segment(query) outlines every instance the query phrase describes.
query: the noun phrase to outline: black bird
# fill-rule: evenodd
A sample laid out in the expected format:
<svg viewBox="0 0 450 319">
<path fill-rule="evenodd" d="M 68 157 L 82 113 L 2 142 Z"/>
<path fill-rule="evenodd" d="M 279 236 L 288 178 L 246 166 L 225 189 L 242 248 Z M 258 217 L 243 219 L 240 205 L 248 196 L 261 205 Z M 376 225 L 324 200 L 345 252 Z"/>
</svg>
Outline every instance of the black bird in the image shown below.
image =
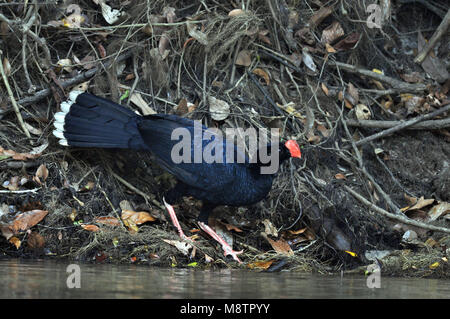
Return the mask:
<svg viewBox="0 0 450 319">
<path fill-rule="evenodd" d="M 129 149 L 151 152 L 163 168 L 175 176 L 178 182 L 176 186 L 168 192 L 163 200 L 174 225 L 183 239 L 189 239 L 183 233 L 171 204 L 175 203 L 183 196 L 192 196 L 204 202 L 198 218 L 200 227 L 222 245 L 225 255 L 232 255 L 234 259 L 240 262 L 236 252 L 216 233 L 207 225 L 210 212 L 218 205 L 244 206 L 256 203 L 263 199 L 271 189 L 276 170 L 263 173 L 264 167 L 268 169 L 267 160 L 260 156 L 252 162 L 234 142 L 226 139 L 219 132 L 207 128 L 196 121 L 174 115 L 158 114 L 142 116 L 112 101 L 82 91 L 72 91 L 69 95 L 69 100 L 61 103 L 61 111 L 55 114 L 53 134 L 59 138 L 59 143 L 64 146 Z M 263 146 L 273 151 L 269 155 L 277 161 L 276 165 L 291 157 L 301 158 L 300 148 L 295 141 L 289 140 L 284 143 L 270 144 Z"/>
</svg>

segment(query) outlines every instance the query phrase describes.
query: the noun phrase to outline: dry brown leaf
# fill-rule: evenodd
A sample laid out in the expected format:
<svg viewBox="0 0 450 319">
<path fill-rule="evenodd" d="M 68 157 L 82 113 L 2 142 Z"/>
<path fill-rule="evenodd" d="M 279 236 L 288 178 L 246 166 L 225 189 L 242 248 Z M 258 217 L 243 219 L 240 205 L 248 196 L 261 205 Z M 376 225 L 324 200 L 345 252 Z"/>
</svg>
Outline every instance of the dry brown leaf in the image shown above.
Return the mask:
<svg viewBox="0 0 450 319">
<path fill-rule="evenodd" d="M 251 263 L 247 264 L 247 267 L 250 269 L 262 269 L 266 270 L 273 264 L 274 260 L 271 260 L 267 261 L 258 261 Z"/>
<path fill-rule="evenodd" d="M 94 220 L 95 223 L 104 224 L 114 226 L 120 226 L 121 224 L 119 220 L 115 217 L 105 216 L 99 216 L 101 217 L 96 217 Z"/>
<path fill-rule="evenodd" d="M 231 10 L 228 14 L 229 17 L 233 17 L 241 15 L 244 15 L 246 12 L 244 10 L 240 9 L 233 9 L 235 10 Z"/>
<path fill-rule="evenodd" d="M 9 60 L 5 57 L 3 61 L 3 66 L 4 72 L 7 78 L 8 77 L 11 75 L 11 66 Z"/>
<path fill-rule="evenodd" d="M 11 244 L 15 245 L 16 249 L 19 249 L 21 245 L 21 241 L 16 237 L 12 237 L 8 240 Z"/>
<path fill-rule="evenodd" d="M 267 235 L 271 235 L 275 237 L 278 237 L 278 231 L 274 225 L 272 224 L 270 220 L 266 219 L 262 222 L 265 226 L 265 232 Z"/>
<path fill-rule="evenodd" d="M 450 203 L 446 202 L 442 202 L 432 207 L 428 213 L 429 219 L 430 221 L 434 221 L 435 220 L 441 216 L 445 215 L 449 213 L 450 213 Z"/>
<path fill-rule="evenodd" d="M 318 124 L 316 128 L 317 128 L 317 129 L 324 137 L 328 137 L 330 135 L 330 131 L 323 125 L 322 124 Z"/>
<path fill-rule="evenodd" d="M 433 203 L 434 201 L 434 199 L 424 199 L 423 195 L 422 197 L 420 197 L 417 203 L 413 206 L 407 209 L 408 210 L 417 210 L 429 205 Z"/>
<path fill-rule="evenodd" d="M 186 242 L 182 241 L 175 240 L 171 240 L 163 239 L 163 241 L 175 247 L 186 256 L 189 254 L 189 249 L 193 248 L 192 247 L 192 245 Z"/>
<path fill-rule="evenodd" d="M 322 31 L 322 35 L 321 42 L 325 44 L 329 44 L 333 42 L 340 37 L 341 37 L 345 34 L 344 31 L 339 22 L 336 21 Z"/>
<path fill-rule="evenodd" d="M 269 76 L 267 72 L 260 68 L 255 68 L 252 72 L 257 75 L 261 77 L 265 80 L 267 86 L 268 85 L 270 84 L 270 81 Z"/>
<path fill-rule="evenodd" d="M 130 210 L 125 210 L 122 210 L 122 214 L 121 217 L 124 224 L 126 226 L 131 230 L 137 233 L 138 229 L 137 225 L 150 221 L 154 221 L 156 219 L 149 214 L 150 213 L 144 212 L 137 212 Z"/>
<path fill-rule="evenodd" d="M 33 150 L 29 153 L 18 153 L 12 150 L 5 150 L 4 148 L 0 147 L 0 157 L 11 157 L 16 160 L 24 160 L 33 159 L 39 157 L 44 149 L 48 146 L 48 142 L 39 147 L 33 148 Z"/>
<path fill-rule="evenodd" d="M 180 116 L 182 116 L 187 113 L 188 113 L 187 100 L 184 98 L 180 100 L 177 107 L 176 108 L 175 113 Z"/>
<path fill-rule="evenodd" d="M 294 255 L 294 253 L 291 248 L 289 244 L 283 239 L 275 240 L 273 240 L 266 236 L 267 241 L 271 244 L 272 248 L 278 253 L 284 254 L 290 256 Z"/>
<path fill-rule="evenodd" d="M 38 232 L 32 231 L 29 235 L 27 241 L 27 245 L 29 249 L 33 249 L 33 250 L 37 249 L 41 249 L 43 248 L 45 244 L 45 240 Z"/>
<path fill-rule="evenodd" d="M 121 216 L 123 220 L 131 220 L 137 225 L 143 224 L 143 223 L 157 220 L 153 217 L 147 212 L 141 211 L 142 212 L 137 212 L 130 210 L 123 210 L 122 212 L 122 216 Z"/>
<path fill-rule="evenodd" d="M 294 235 L 298 235 L 303 233 L 307 230 L 306 226 L 305 228 L 302 228 L 296 231 L 289 230 L 289 232 L 288 230 L 289 234 Z"/>
<path fill-rule="evenodd" d="M 337 52 L 330 44 L 326 43 L 325 46 L 327 53 L 335 53 Z"/>
<path fill-rule="evenodd" d="M 341 173 L 337 173 L 335 176 L 335 178 L 341 180 L 346 179 L 346 176 L 345 175 Z"/>
<path fill-rule="evenodd" d="M 48 174 L 49 174 L 48 170 L 45 165 L 46 164 L 41 164 L 38 168 L 33 179 L 34 180 L 38 183 L 41 184 L 48 178 Z"/>
<path fill-rule="evenodd" d="M 236 59 L 235 64 L 238 65 L 247 67 L 250 66 L 251 62 L 251 52 L 248 50 L 243 50 L 239 52 Z"/>
<path fill-rule="evenodd" d="M 31 211 L 25 212 L 18 215 L 15 218 L 10 224 L 9 227 L 14 234 L 15 234 L 21 231 L 24 231 L 32 227 L 41 221 L 48 213 L 48 211 L 40 210 L 33 210 Z"/>
<path fill-rule="evenodd" d="M 326 96 L 329 96 L 329 91 L 326 85 L 324 85 L 326 84 L 322 82 L 321 85 L 321 87 Z"/>
<path fill-rule="evenodd" d="M 88 231 L 95 232 L 99 231 L 101 229 L 98 226 L 90 224 L 81 224 L 81 227 L 86 230 Z"/>
<path fill-rule="evenodd" d="M 224 226 L 226 227 L 227 231 L 229 231 L 233 230 L 237 232 L 242 232 L 242 230 L 235 226 L 221 221 L 219 220 L 216 221 L 218 222 Z"/>
<path fill-rule="evenodd" d="M 349 96 L 345 96 L 349 101 L 352 105 L 356 105 L 358 103 L 359 99 L 359 94 L 357 88 L 351 83 L 349 83 L 348 88 L 346 94 L 347 92 Z"/>
<path fill-rule="evenodd" d="M 359 41 L 360 39 L 360 35 L 358 32 L 354 32 L 350 34 L 345 38 L 341 40 L 336 44 L 334 46 L 335 49 L 338 50 L 349 50 L 354 48 Z"/>
<path fill-rule="evenodd" d="M 220 121 L 224 120 L 229 116 L 230 112 L 230 107 L 228 103 L 222 100 L 217 99 L 213 96 L 209 96 L 208 99 L 209 105 L 209 109 L 212 119 L 216 121 Z"/>
</svg>

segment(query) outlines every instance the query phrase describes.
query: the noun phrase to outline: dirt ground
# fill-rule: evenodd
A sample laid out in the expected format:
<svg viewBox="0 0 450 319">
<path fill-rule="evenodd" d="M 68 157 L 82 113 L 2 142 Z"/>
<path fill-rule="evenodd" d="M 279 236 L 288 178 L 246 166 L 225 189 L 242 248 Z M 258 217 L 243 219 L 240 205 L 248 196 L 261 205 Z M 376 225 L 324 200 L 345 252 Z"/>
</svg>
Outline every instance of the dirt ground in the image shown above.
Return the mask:
<svg viewBox="0 0 450 319">
<path fill-rule="evenodd" d="M 239 1 L 223 3 L 208 0 L 197 4 L 187 1 L 99 1 L 11 4 L 0 8 L 0 57 L 3 63 L 0 87 L 0 183 L 0 258 L 62 258 L 101 263 L 133 263 L 169 267 L 240 267 L 266 271 L 292 270 L 327 274 L 342 271 L 366 274 L 367 265 L 375 263 L 385 275 L 450 278 L 450 111 L 442 111 L 449 103 L 449 33 L 444 32 L 422 64 L 414 61 L 418 54 L 448 16 L 447 1 L 392 0 L 390 8 L 378 7 L 383 28 L 369 28 L 368 1 Z M 229 127 L 279 128 L 283 137 L 296 139 L 302 146 L 302 159 L 282 165 L 268 198 L 251 207 L 218 207 L 208 222 L 242 254 L 243 265 L 225 258 L 219 246 L 199 230 L 196 221 L 201 202 L 187 197 L 176 207 L 182 228 L 196 239 L 192 248 L 179 239 L 162 204 L 162 197 L 175 183 L 175 179 L 154 163 L 152 155 L 123 150 L 63 148 L 52 134 L 53 115 L 74 86 L 113 100 L 141 113 L 153 112 L 178 114 L 224 130 Z M 215 121 L 211 115 L 215 105 L 210 96 L 229 104 L 229 113 L 224 120 Z M 420 123 L 388 134 L 387 129 L 417 118 Z M 379 132 L 381 136 L 365 141 Z"/>
</svg>

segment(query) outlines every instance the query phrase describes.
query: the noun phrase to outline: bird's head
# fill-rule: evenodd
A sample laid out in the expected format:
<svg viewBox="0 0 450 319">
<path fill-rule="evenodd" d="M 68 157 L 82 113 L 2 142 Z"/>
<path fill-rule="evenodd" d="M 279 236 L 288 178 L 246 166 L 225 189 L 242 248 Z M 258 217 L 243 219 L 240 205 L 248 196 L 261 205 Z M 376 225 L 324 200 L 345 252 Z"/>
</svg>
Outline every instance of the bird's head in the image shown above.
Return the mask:
<svg viewBox="0 0 450 319">
<path fill-rule="evenodd" d="M 295 158 L 301 158 L 301 153 L 300 148 L 298 144 L 295 140 L 287 140 L 284 144 L 280 142 L 280 159 L 286 159 L 290 157 Z"/>
</svg>

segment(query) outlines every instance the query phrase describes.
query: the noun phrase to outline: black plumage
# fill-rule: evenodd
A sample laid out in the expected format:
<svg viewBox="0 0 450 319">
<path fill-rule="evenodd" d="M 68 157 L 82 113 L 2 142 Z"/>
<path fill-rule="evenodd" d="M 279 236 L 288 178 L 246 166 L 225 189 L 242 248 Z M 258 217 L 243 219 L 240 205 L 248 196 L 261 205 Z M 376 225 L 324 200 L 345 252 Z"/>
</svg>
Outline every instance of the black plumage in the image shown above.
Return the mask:
<svg viewBox="0 0 450 319">
<path fill-rule="evenodd" d="M 71 95 L 71 101 L 61 107 L 63 111 L 55 115 L 55 135 L 61 139 L 60 143 L 64 145 L 82 147 L 115 148 L 131 149 L 153 153 L 161 166 L 176 177 L 178 184 L 166 194 L 165 198 L 169 204 L 174 204 L 183 196 L 192 196 L 204 202 L 198 220 L 207 224 L 209 214 L 213 208 L 219 205 L 242 206 L 253 204 L 263 199 L 271 189 L 275 174 L 261 174 L 262 162 L 251 163 L 248 157 L 233 142 L 226 139 L 219 133 L 189 119 L 174 115 L 160 114 L 141 116 L 126 108 L 111 101 L 86 93 Z M 180 140 L 172 137 L 176 130 L 190 134 L 187 162 L 177 162 L 171 152 Z M 300 150 L 295 142 L 291 141 L 290 147 L 286 144 L 279 144 L 275 148 L 281 162 L 292 156 L 300 158 Z M 211 154 L 220 161 L 210 162 L 203 160 L 196 162 L 196 154 L 203 154 L 205 149 L 214 150 Z M 237 162 L 239 157 L 244 163 Z M 176 155 L 187 155 L 182 152 Z"/>
</svg>

